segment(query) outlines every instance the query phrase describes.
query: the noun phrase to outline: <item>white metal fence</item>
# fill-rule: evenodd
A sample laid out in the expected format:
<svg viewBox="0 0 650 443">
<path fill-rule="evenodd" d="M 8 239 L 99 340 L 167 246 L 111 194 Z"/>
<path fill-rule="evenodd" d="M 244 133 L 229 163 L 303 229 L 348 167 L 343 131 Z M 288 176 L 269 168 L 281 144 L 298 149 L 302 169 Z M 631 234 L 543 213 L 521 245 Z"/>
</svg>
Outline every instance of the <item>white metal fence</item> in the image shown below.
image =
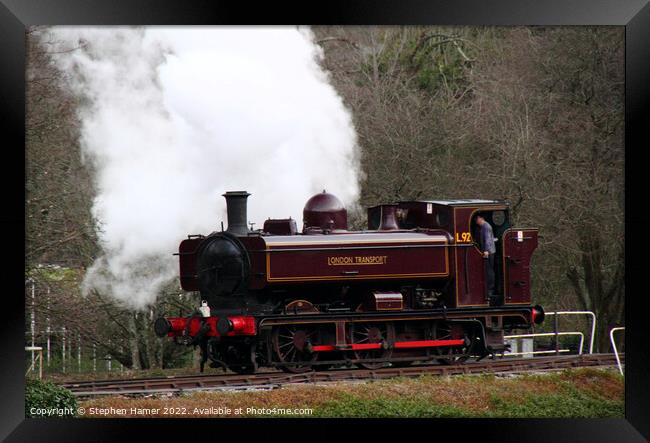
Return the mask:
<svg viewBox="0 0 650 443">
<path fill-rule="evenodd" d="M 614 333 L 617 331 L 624 331 L 626 327 L 615 327 L 610 330 L 610 341 L 616 357 L 618 367 L 621 374 L 622 375 L 624 375 L 623 369 L 621 363 L 618 350 L 614 339 Z"/>
<path fill-rule="evenodd" d="M 572 349 L 560 349 L 559 344 L 559 337 L 564 336 L 580 336 L 580 341 L 578 351 L 579 356 L 583 354 L 585 337 L 585 333 L 578 331 L 559 331 L 559 317 L 565 315 L 586 315 L 591 318 L 590 327 L 589 349 L 587 353 L 592 354 L 593 352 L 596 328 L 596 315 L 591 311 L 551 311 L 544 314 L 547 316 L 554 316 L 553 328 L 553 332 L 507 335 L 503 338 L 507 340 L 534 340 L 535 337 L 555 337 L 555 350 L 529 351 L 520 351 L 503 353 L 502 356 L 515 356 L 513 355 L 532 356 L 542 354 L 552 354 L 569 353 Z"/>
<path fill-rule="evenodd" d="M 30 340 L 28 337 L 31 331 L 27 333 L 26 341 L 34 344 L 25 348 L 27 352 L 31 352 L 31 364 L 27 363 L 29 367 L 27 373 L 33 373 L 37 370 L 36 359 L 39 359 L 39 372 L 58 372 L 65 373 L 80 372 L 116 371 L 124 372 L 124 366 L 113 359 L 109 352 L 100 353 L 97 344 L 84 343 L 80 333 L 65 327 L 55 330 L 49 327 L 44 331 L 34 331 L 35 337 Z M 112 343 L 109 339 L 108 346 Z"/>
<path fill-rule="evenodd" d="M 580 336 L 579 354 L 581 356 L 584 342 L 584 333 L 576 331 L 572 331 L 570 332 L 560 332 L 538 333 L 525 334 L 507 335 L 503 338 L 507 340 L 520 339 L 532 339 L 535 337 L 568 336 Z M 534 355 L 541 354 L 564 353 L 572 352 L 570 349 L 558 349 L 556 350 L 534 351 L 510 352 L 501 355 Z"/>
<path fill-rule="evenodd" d="M 596 326 L 596 318 L 595 314 L 591 311 L 553 311 L 544 313 L 547 316 L 555 316 L 555 319 L 562 315 L 587 315 L 591 317 L 591 329 L 589 350 L 588 354 L 592 354 L 594 345 Z M 554 329 L 557 330 L 557 321 L 554 324 Z"/>
<path fill-rule="evenodd" d="M 43 348 L 36 346 L 26 346 L 25 349 L 27 351 L 31 351 L 32 355 L 32 361 L 30 366 L 27 370 L 26 375 L 31 371 L 35 370 L 36 361 L 38 361 L 39 371 L 39 379 L 42 379 L 43 371 Z M 36 359 L 34 352 L 38 352 L 38 356 Z"/>
</svg>

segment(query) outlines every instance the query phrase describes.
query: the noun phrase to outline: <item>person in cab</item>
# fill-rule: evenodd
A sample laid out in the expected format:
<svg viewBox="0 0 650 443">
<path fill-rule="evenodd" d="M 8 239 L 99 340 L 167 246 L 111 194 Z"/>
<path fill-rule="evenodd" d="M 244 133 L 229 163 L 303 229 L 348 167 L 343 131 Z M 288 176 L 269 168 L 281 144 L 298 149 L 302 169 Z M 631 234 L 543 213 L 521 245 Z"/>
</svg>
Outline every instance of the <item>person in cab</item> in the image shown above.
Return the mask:
<svg viewBox="0 0 650 443">
<path fill-rule="evenodd" d="M 493 297 L 495 290 L 495 283 L 494 258 L 496 251 L 495 241 L 492 227 L 481 214 L 476 217 L 476 222 L 480 229 L 480 248 L 484 257 L 487 261 L 486 270 L 486 276 L 488 293 L 488 297 Z"/>
</svg>

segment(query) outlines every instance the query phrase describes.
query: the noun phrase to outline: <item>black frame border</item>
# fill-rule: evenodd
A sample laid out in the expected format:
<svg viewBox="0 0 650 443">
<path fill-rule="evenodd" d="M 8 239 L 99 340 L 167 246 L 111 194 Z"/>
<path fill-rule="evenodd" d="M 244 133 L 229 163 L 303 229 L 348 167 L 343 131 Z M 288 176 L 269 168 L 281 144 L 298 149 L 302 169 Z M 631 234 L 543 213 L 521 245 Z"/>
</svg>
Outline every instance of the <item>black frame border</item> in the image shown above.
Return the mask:
<svg viewBox="0 0 650 443">
<path fill-rule="evenodd" d="M 197 437 L 205 431 L 215 438 L 233 433 L 252 440 L 251 431 L 265 432 L 281 426 L 319 429 L 311 438 L 321 440 L 350 425 L 381 431 L 421 427 L 439 434 L 441 424 L 446 431 L 456 431 L 462 439 L 476 438 L 505 441 L 643 441 L 650 438 L 650 339 L 644 328 L 648 312 L 643 275 L 649 271 L 650 257 L 643 241 L 636 241 L 637 235 L 650 227 L 650 216 L 645 208 L 644 151 L 649 147 L 650 99 L 650 7 L 647 0 L 492 0 L 463 0 L 452 2 L 441 0 L 364 1 L 334 0 L 309 8 L 307 3 L 267 3 L 256 6 L 245 3 L 199 0 L 176 2 L 169 0 L 96 1 L 72 0 L 0 0 L 0 118 L 11 141 L 3 143 L 10 158 L 2 163 L 1 183 L 3 210 L 0 214 L 0 225 L 9 245 L 1 271 L 2 281 L 10 283 L 3 293 L 3 325 L 0 329 L 0 385 L 3 398 L 0 417 L 0 437 L 15 441 L 35 440 L 56 441 L 116 440 L 129 430 L 167 432 L 179 429 L 194 429 L 185 438 Z M 254 425 L 254 419 L 222 420 L 214 427 L 211 420 L 119 419 L 94 420 L 24 419 L 24 375 L 23 370 L 24 314 L 24 269 L 19 253 L 24 251 L 24 236 L 14 235 L 24 231 L 24 169 L 25 115 L 25 28 L 32 25 L 265 25 L 290 23 L 298 24 L 375 25 L 612 25 L 625 27 L 626 49 L 625 64 L 626 196 L 625 232 L 626 236 L 626 357 L 625 419 L 436 420 L 369 420 L 363 423 L 350 420 L 337 420 L 325 427 L 313 420 L 267 420 L 264 427 Z"/>
</svg>

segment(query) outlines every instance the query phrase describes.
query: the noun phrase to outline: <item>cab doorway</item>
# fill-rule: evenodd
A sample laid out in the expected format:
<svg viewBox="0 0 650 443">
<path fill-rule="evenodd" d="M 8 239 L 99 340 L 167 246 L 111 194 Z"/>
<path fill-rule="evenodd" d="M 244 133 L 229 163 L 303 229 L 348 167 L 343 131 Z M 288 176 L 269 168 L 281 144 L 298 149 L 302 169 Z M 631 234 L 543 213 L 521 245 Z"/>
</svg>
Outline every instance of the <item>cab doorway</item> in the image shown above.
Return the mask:
<svg viewBox="0 0 650 443">
<path fill-rule="evenodd" d="M 491 306 L 499 306 L 504 304 L 504 281 L 503 258 L 503 251 L 502 242 L 504 233 L 510 226 L 507 212 L 503 210 L 492 210 L 490 211 L 478 211 L 473 218 L 471 228 L 471 234 L 477 248 L 480 249 L 483 242 L 481 235 L 481 229 L 476 220 L 477 216 L 482 216 L 486 223 L 488 223 L 492 229 L 495 243 L 495 251 L 493 259 L 492 270 L 494 274 L 494 292 L 489 298 L 489 302 Z M 487 298 L 488 296 L 488 291 L 487 276 L 489 263 L 486 258 L 486 271 L 485 273 L 486 277 L 485 292 Z"/>
</svg>

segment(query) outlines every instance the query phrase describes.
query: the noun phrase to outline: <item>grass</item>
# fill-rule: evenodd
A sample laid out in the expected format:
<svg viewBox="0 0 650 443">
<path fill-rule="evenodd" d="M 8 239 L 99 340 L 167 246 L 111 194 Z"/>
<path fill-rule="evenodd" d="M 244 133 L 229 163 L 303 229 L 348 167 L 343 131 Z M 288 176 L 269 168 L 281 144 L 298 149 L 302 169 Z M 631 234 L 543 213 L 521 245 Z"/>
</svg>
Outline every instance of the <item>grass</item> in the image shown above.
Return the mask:
<svg viewBox="0 0 650 443">
<path fill-rule="evenodd" d="M 115 412 L 106 416 L 153 416 L 168 417 L 163 408 L 180 408 L 183 417 L 231 417 L 248 416 L 261 417 L 276 416 L 281 417 L 297 415 L 315 417 L 533 417 L 624 417 L 624 380 L 618 373 L 612 370 L 586 368 L 568 370 L 556 373 L 510 377 L 499 377 L 491 375 L 443 377 L 427 376 L 355 383 L 335 383 L 316 385 L 293 385 L 269 391 L 227 392 L 222 391 L 204 392 L 168 397 L 129 398 L 115 396 L 88 400 L 80 403 L 88 411 L 92 408 L 126 408 L 128 413 Z M 159 409 L 158 413 L 130 411 L 131 408 Z M 278 409 L 291 409 L 293 413 L 288 416 Z M 204 410 L 209 407 L 219 408 L 223 410 Z"/>
</svg>

